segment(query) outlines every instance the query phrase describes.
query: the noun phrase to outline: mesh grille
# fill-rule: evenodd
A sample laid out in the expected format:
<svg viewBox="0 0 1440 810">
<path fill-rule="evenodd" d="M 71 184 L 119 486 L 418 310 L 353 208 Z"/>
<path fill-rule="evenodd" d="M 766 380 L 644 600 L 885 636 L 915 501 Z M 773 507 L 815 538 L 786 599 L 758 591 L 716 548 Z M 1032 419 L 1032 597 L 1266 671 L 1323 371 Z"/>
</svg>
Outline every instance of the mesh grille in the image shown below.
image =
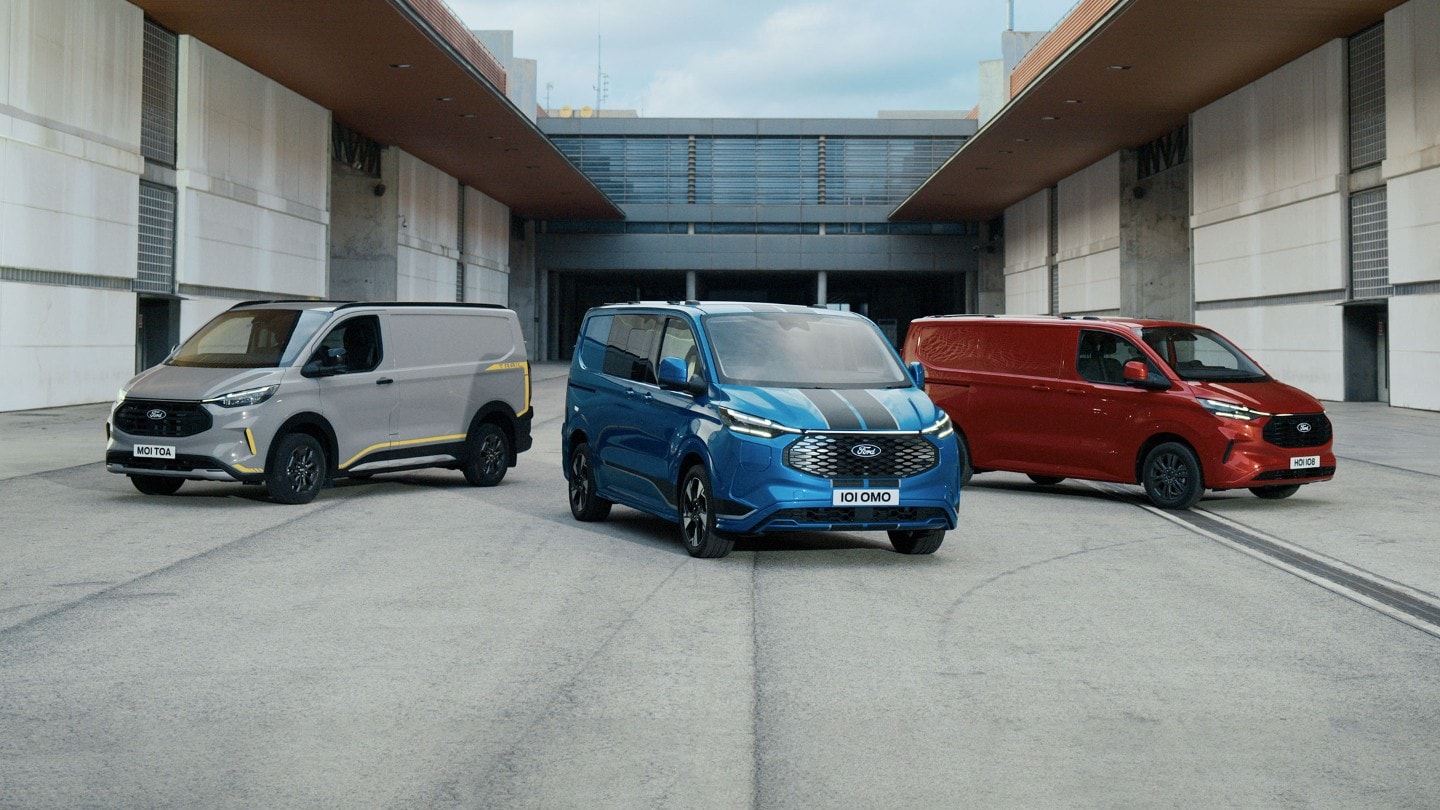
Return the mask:
<svg viewBox="0 0 1440 810">
<path fill-rule="evenodd" d="M 784 450 L 784 465 L 801 472 L 823 478 L 905 478 L 926 472 L 938 465 L 938 451 L 935 445 L 918 435 L 884 435 L 858 434 L 813 434 L 802 437 Z M 879 450 L 869 455 L 864 449 L 857 455 L 854 449 L 862 446 Z"/>
<path fill-rule="evenodd" d="M 195 435 L 210 429 L 213 423 L 210 413 L 198 403 L 149 400 L 127 400 L 116 409 L 113 422 L 119 430 L 131 435 L 179 438 Z"/>
<path fill-rule="evenodd" d="M 176 193 L 174 189 L 142 182 L 140 185 L 137 274 L 133 287 L 136 292 L 171 293 L 174 288 L 174 240 Z"/>
<path fill-rule="evenodd" d="M 945 521 L 946 515 L 942 509 L 934 507 L 917 508 L 905 507 L 831 507 L 827 508 L 803 508 L 780 510 L 769 521 L 770 527 L 779 522 L 786 522 L 798 525 L 837 525 L 854 524 L 859 525 L 882 524 L 911 524 L 932 520 Z"/>
<path fill-rule="evenodd" d="M 142 111 L 141 152 L 143 157 L 170 166 L 175 165 L 177 90 L 177 39 L 174 34 L 148 20 L 144 27 L 142 78 Z"/>
<path fill-rule="evenodd" d="M 1277 446 L 1287 448 L 1318 447 L 1326 444 L 1331 441 L 1333 434 L 1332 424 L 1324 414 L 1307 414 L 1303 415 L 1274 416 L 1264 425 L 1263 436 L 1266 441 Z"/>
<path fill-rule="evenodd" d="M 1386 121 L 1384 28 L 1382 23 L 1350 38 L 1349 43 L 1349 101 L 1350 157 L 1352 170 L 1376 164 L 1386 157 L 1385 125 Z"/>
<path fill-rule="evenodd" d="M 1336 467 L 1330 466 L 1316 468 L 1291 470 L 1279 470 L 1263 472 L 1254 477 L 1254 481 L 1271 481 L 1333 477 Z"/>
<path fill-rule="evenodd" d="M 1386 188 L 1382 187 L 1351 195 L 1351 273 L 1352 297 L 1359 299 L 1389 296 L 1393 292 L 1388 277 L 1388 210 Z"/>
</svg>

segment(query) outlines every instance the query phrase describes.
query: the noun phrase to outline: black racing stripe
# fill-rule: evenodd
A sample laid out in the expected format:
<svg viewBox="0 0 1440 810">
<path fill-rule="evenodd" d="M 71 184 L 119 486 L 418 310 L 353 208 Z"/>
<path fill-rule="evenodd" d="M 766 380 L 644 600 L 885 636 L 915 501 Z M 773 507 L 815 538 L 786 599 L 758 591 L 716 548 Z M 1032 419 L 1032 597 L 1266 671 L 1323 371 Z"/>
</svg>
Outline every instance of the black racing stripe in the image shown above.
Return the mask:
<svg viewBox="0 0 1440 810">
<path fill-rule="evenodd" d="M 847 390 L 839 392 L 839 396 L 858 412 L 865 424 L 864 428 L 872 430 L 898 430 L 898 423 L 891 412 L 872 394 L 865 390 Z"/>
<path fill-rule="evenodd" d="M 858 416 L 840 397 L 835 391 L 826 389 L 802 389 L 802 393 L 815 405 L 825 420 L 829 429 L 838 430 L 853 430 L 862 428 L 862 424 Z"/>
</svg>

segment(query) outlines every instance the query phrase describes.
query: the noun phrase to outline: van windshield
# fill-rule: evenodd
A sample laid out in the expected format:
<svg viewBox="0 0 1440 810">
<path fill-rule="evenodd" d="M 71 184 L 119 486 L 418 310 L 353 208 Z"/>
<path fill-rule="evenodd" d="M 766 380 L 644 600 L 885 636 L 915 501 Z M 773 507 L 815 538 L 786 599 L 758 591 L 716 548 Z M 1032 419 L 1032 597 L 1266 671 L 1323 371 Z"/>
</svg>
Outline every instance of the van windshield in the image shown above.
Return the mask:
<svg viewBox="0 0 1440 810">
<path fill-rule="evenodd" d="M 1198 382 L 1265 382 L 1271 379 L 1268 374 L 1225 338 L 1212 331 L 1200 328 L 1167 326 L 1140 329 L 1142 339 L 1160 355 L 1181 380 Z"/>
<path fill-rule="evenodd" d="M 205 325 L 179 347 L 167 361 L 167 365 L 213 368 L 272 368 L 290 366 L 330 313 L 322 311 L 291 309 L 228 310 Z"/>
<path fill-rule="evenodd" d="M 720 379 L 729 384 L 763 387 L 829 388 L 881 388 L 910 386 L 909 378 L 888 343 L 870 321 L 858 317 L 802 312 L 754 312 L 707 316 L 705 322 Z"/>
</svg>

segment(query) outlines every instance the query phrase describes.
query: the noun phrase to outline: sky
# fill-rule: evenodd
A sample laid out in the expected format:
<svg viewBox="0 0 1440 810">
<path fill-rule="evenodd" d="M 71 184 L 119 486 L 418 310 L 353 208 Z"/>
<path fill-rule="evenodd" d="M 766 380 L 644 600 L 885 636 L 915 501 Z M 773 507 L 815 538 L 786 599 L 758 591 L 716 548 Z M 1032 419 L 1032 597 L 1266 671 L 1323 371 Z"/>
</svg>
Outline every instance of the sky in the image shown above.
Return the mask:
<svg viewBox="0 0 1440 810">
<path fill-rule="evenodd" d="M 538 60 L 537 100 L 541 106 L 635 110 L 645 117 L 809 117 L 872 118 L 883 110 L 965 110 L 977 105 L 977 74 L 980 61 L 1000 58 L 1000 37 L 1010 22 L 1008 0 L 773 0 L 445 0 L 468 28 L 513 30 L 515 57 Z M 1016 31 L 1048 31 L 1075 5 L 1077 0 L 1013 0 Z"/>
</svg>

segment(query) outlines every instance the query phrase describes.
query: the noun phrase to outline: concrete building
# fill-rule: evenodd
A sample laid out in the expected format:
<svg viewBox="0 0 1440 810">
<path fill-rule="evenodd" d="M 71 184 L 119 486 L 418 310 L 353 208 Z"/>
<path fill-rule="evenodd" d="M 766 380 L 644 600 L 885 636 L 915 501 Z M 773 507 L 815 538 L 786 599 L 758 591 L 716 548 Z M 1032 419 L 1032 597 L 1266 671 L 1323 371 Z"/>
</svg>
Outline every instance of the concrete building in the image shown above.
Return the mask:
<svg viewBox="0 0 1440 810">
<path fill-rule="evenodd" d="M 874 319 L 898 345 L 911 319 L 932 313 L 964 311 L 975 295 L 977 228 L 965 223 L 897 223 L 887 221 L 889 212 L 975 132 L 974 120 L 893 113 L 877 119 L 693 119 L 578 117 L 541 119 L 540 128 L 624 211 L 625 221 L 548 221 L 538 236 L 537 272 L 547 293 L 540 319 L 549 325 L 548 357 L 567 357 L 585 309 L 599 303 L 639 299 L 729 299 L 827 305 L 856 310 Z"/>
<path fill-rule="evenodd" d="M 620 217 L 620 211 L 537 130 L 533 63 L 512 58 L 505 36 L 491 37 L 498 59 L 436 0 L 260 0 L 223 4 L 160 0 L 8 0 L 0 6 L 0 299 L 0 411 L 109 400 L 131 374 L 164 358 L 173 344 L 216 313 L 244 299 L 280 297 L 439 300 L 511 303 L 532 296 L 534 219 Z"/>
<path fill-rule="evenodd" d="M 892 213 L 895 221 L 978 220 L 1000 260 L 981 263 L 981 312 L 1149 315 L 1199 321 L 1231 336 L 1278 376 L 1328 400 L 1382 400 L 1398 406 L 1440 410 L 1440 0 L 1359 0 L 1338 4 L 1301 0 L 1084 0 L 1007 75 L 1006 101 L 952 159 Z"/>
</svg>

